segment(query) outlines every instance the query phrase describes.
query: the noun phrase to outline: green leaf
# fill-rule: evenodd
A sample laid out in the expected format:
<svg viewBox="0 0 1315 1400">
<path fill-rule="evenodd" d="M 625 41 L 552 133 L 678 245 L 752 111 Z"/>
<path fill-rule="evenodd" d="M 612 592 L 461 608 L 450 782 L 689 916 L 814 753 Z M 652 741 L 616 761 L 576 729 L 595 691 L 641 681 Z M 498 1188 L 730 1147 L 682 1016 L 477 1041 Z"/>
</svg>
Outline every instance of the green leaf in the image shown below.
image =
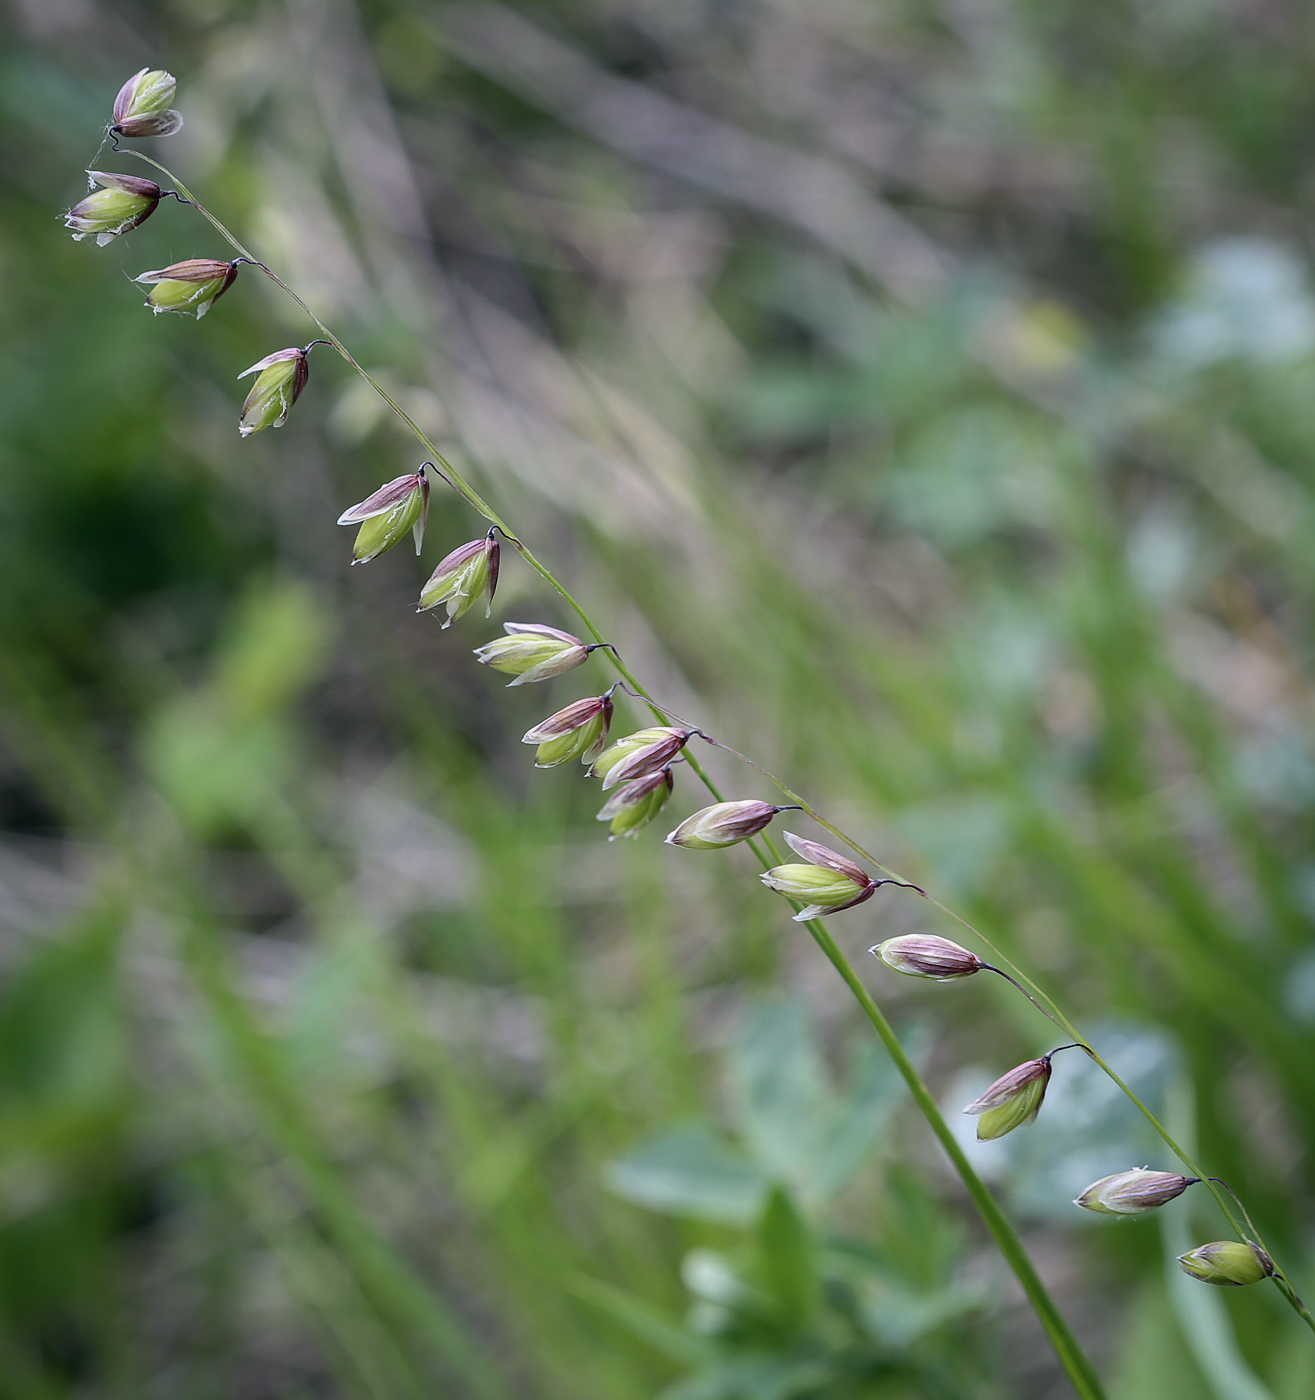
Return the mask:
<svg viewBox="0 0 1315 1400">
<path fill-rule="evenodd" d="M 748 1224 L 758 1213 L 770 1183 L 761 1171 L 726 1148 L 704 1127 L 693 1125 L 666 1133 L 644 1145 L 627 1158 L 613 1161 L 605 1170 L 605 1184 L 618 1195 L 651 1209 L 734 1225 Z"/>
<path fill-rule="evenodd" d="M 772 1354 L 760 1355 L 752 1354 L 741 1356 L 677 1384 L 662 1393 L 661 1400 L 787 1400 L 816 1393 L 818 1389 L 836 1378 L 836 1366 L 820 1360 L 791 1358 Z"/>
<path fill-rule="evenodd" d="M 855 1057 L 851 1087 L 841 1100 L 832 1091 L 806 1008 L 795 999 L 778 999 L 762 1003 L 747 1016 L 732 1055 L 733 1112 L 749 1151 L 768 1176 L 788 1184 L 801 1208 L 811 1214 L 848 1181 L 874 1146 L 903 1085 L 888 1058 L 874 1046 L 863 1045 Z"/>
<path fill-rule="evenodd" d="M 706 1367 L 715 1361 L 718 1352 L 712 1345 L 667 1319 L 642 1300 L 614 1286 L 582 1274 L 577 1274 L 566 1281 L 567 1288 L 578 1298 L 603 1312 L 628 1333 L 679 1364 L 694 1367 Z"/>
<path fill-rule="evenodd" d="M 796 1208 L 788 1192 L 778 1186 L 772 1189 L 758 1226 L 761 1276 L 765 1285 L 779 1304 L 785 1324 L 797 1330 L 807 1321 L 816 1306 L 818 1286 L 814 1243 L 806 1223 Z"/>
<path fill-rule="evenodd" d="M 808 1184 L 807 1201 L 824 1201 L 845 1185 L 874 1149 L 903 1090 L 903 1082 L 889 1057 L 876 1046 L 863 1043 L 856 1048 L 849 1090 L 834 1109 L 817 1146 L 814 1177 Z"/>
<path fill-rule="evenodd" d="M 804 1191 L 817 1173 L 823 1145 L 834 1111 L 834 1101 L 806 1009 L 795 998 L 763 1002 L 749 1013 L 732 1052 L 733 1113 L 750 1153 L 767 1175 Z"/>
<path fill-rule="evenodd" d="M 288 578 L 253 587 L 239 607 L 214 670 L 213 688 L 225 711 L 240 723 L 284 710 L 315 677 L 323 666 L 330 630 L 323 604 L 303 585 Z"/>
</svg>

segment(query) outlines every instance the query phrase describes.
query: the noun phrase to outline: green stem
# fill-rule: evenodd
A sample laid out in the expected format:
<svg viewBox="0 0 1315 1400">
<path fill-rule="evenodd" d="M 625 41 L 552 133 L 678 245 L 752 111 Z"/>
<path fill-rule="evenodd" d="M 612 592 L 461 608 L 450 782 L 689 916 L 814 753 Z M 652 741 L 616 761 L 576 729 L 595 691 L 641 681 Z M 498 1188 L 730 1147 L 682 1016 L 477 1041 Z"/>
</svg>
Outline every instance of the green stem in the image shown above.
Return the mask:
<svg viewBox="0 0 1315 1400">
<path fill-rule="evenodd" d="M 1018 1236 L 952 1134 L 927 1087 L 885 1017 L 842 952 L 820 922 L 814 919 L 805 926 L 855 997 L 906 1082 L 916 1104 L 952 1162 L 974 1204 L 1037 1315 L 1064 1370 L 1082 1400 L 1105 1400 L 1098 1377 L 1039 1277 Z M 241 257 L 260 269 L 295 302 L 343 358 L 391 408 L 440 467 L 451 486 L 486 520 L 505 534 L 524 559 L 564 601 L 596 642 L 607 640 L 581 604 L 449 462 L 395 399 L 365 370 L 336 335 L 283 279 L 248 251 L 164 166 L 133 150 L 133 154 L 162 172 Z M 766 769 L 741 755 L 828 831 L 880 869 L 885 868 Z M 670 716 L 614 652 L 608 652 L 615 669 L 660 720 Z M 695 758 L 687 752 L 686 761 L 716 801 L 723 800 L 720 791 Z M 775 861 L 780 858 L 769 837 L 763 840 Z M 770 863 L 754 843 L 749 844 L 765 867 Z"/>
<path fill-rule="evenodd" d="M 1238 1221 L 1227 1197 L 1170 1133 L 1155 1114 L 1072 1023 L 1055 1002 L 984 933 L 957 912 L 932 896 L 925 896 L 930 903 L 985 946 L 1010 970 L 993 969 L 1013 983 L 1039 1010 L 1068 1035 L 1131 1102 L 1192 1176 L 1199 1177 L 1209 1190 L 1229 1224 L 1241 1240 L 1251 1239 L 1274 1259 L 1240 1200 L 1233 1196 L 1249 1227 L 1245 1230 Z M 802 795 L 795 792 L 785 782 L 751 758 L 719 742 L 717 746 L 734 754 L 767 778 L 778 790 L 833 836 L 888 877 L 909 884 L 905 876 L 887 866 L 813 808 Z M 1315 1319 L 1276 1260 L 1273 1281 L 1298 1316 L 1315 1333 Z"/>
<path fill-rule="evenodd" d="M 955 1167 L 981 1217 L 1024 1290 L 1075 1390 L 1083 1399 L 1103 1397 L 1104 1391 L 1092 1366 L 1043 1284 L 1014 1229 L 972 1166 L 940 1112 L 934 1098 L 903 1047 L 884 1014 L 820 920 L 810 920 L 805 926 L 851 991 L 905 1081 L 914 1100 Z"/>
</svg>

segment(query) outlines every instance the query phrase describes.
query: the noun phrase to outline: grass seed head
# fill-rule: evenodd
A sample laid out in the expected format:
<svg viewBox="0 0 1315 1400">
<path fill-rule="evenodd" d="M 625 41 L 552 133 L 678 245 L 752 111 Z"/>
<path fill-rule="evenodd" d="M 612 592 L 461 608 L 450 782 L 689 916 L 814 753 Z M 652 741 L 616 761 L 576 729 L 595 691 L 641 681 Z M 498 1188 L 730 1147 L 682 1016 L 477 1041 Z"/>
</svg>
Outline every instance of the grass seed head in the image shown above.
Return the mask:
<svg viewBox="0 0 1315 1400">
<path fill-rule="evenodd" d="M 1182 1270 L 1197 1280 L 1221 1286 L 1242 1286 L 1259 1282 L 1275 1273 L 1273 1262 L 1265 1251 L 1251 1242 L 1219 1241 L 1203 1245 L 1178 1257 L 1177 1262 Z"/>
<path fill-rule="evenodd" d="M 1144 1168 L 1129 1170 L 1102 1178 L 1087 1188 L 1075 1199 L 1074 1204 L 1092 1212 L 1115 1215 L 1143 1214 L 1159 1207 L 1174 1199 L 1200 1178 L 1190 1178 L 1174 1173 L 1155 1171 Z"/>
<path fill-rule="evenodd" d="M 582 762 L 589 762 L 598 756 L 605 745 L 613 711 L 610 692 L 601 696 L 585 698 L 572 703 L 528 731 L 521 742 L 537 745 L 536 766 L 542 768 L 554 767 L 577 758 Z"/>
<path fill-rule="evenodd" d="M 612 795 L 597 814 L 597 821 L 612 821 L 609 841 L 622 837 L 634 837 L 656 817 L 670 796 L 673 786 L 672 770 L 668 766 L 627 783 Z"/>
<path fill-rule="evenodd" d="M 257 377 L 244 403 L 239 422 L 239 431 L 243 438 L 266 428 L 282 426 L 290 409 L 303 390 L 308 378 L 307 351 L 299 347 L 289 347 L 273 353 L 241 373 L 239 379 L 255 373 Z"/>
<path fill-rule="evenodd" d="M 490 529 L 484 538 L 468 542 L 455 549 L 440 562 L 422 589 L 417 611 L 430 610 L 442 604 L 446 604 L 447 618 L 442 627 L 448 627 L 465 613 L 482 594 L 487 594 L 486 616 L 490 615 L 499 573 L 500 549 L 494 530 Z"/>
<path fill-rule="evenodd" d="M 665 838 L 666 843 L 698 850 L 720 849 L 746 840 L 764 829 L 781 808 L 754 798 L 720 803 L 703 808 L 685 820 Z"/>
<path fill-rule="evenodd" d="M 870 950 L 891 968 L 904 974 L 934 980 L 954 980 L 975 974 L 986 965 L 974 953 L 951 941 L 934 935 L 904 935 L 887 940 Z"/>
<path fill-rule="evenodd" d="M 167 71 L 143 68 L 122 86 L 114 101 L 111 131 L 128 138 L 159 137 L 174 134 L 184 124 L 181 114 L 169 107 L 175 96 L 176 80 Z"/>
<path fill-rule="evenodd" d="M 1051 1075 L 1051 1061 L 1048 1055 L 1021 1064 L 1000 1077 L 977 1099 L 964 1108 L 964 1114 L 978 1115 L 977 1136 L 979 1141 L 993 1140 L 1033 1121 L 1040 1110 Z"/>
<path fill-rule="evenodd" d="M 189 259 L 159 270 L 144 273 L 133 279 L 139 283 L 153 284 L 146 303 L 154 313 L 194 311 L 197 320 L 204 316 L 216 300 L 226 292 L 237 276 L 238 264 L 210 259 Z"/>
<path fill-rule="evenodd" d="M 103 187 L 87 196 L 65 214 L 65 224 L 76 241 L 95 235 L 98 246 L 103 246 L 116 237 L 140 225 L 155 211 L 163 194 L 159 185 L 149 179 L 98 171 L 87 171 L 90 179 Z"/>
</svg>

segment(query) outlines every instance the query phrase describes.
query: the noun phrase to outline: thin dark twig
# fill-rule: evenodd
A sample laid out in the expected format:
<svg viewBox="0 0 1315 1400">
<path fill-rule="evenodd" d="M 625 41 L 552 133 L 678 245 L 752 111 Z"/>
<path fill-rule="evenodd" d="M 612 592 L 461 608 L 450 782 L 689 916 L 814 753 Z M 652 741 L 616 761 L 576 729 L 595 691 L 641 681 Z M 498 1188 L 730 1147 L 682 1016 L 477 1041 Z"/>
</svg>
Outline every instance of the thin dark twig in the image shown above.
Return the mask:
<svg viewBox="0 0 1315 1400">
<path fill-rule="evenodd" d="M 1012 985 L 1018 990 L 1051 1021 L 1065 1031 L 1072 1029 L 1065 1025 L 1018 981 L 1008 973 L 993 965 L 983 962 L 981 966 L 983 970 L 994 972 Z M 1093 1053 L 1091 1047 L 1081 1041 L 1073 1043 L 1075 1047 L 1084 1049 L 1090 1057 Z M 1063 1048 L 1072 1048 L 1067 1046 Z"/>
</svg>

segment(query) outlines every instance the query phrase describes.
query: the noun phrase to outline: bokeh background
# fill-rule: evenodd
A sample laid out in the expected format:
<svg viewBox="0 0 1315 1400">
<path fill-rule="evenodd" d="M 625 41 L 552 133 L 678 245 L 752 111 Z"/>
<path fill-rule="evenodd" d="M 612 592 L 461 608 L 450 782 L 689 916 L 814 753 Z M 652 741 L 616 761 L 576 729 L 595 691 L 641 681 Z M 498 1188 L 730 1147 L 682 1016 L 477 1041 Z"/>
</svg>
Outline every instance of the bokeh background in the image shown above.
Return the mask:
<svg viewBox="0 0 1315 1400">
<path fill-rule="evenodd" d="M 667 822 L 609 847 L 578 771 L 533 772 L 523 730 L 604 681 L 606 662 L 513 695 L 469 655 L 504 620 L 570 622 L 509 550 L 495 616 L 443 630 L 411 607 L 427 570 L 479 523 L 440 488 L 422 562 L 401 549 L 357 570 L 336 515 L 421 456 L 349 370 L 322 348 L 287 427 L 239 441 L 240 369 L 314 331 L 250 268 L 204 321 L 147 315 L 133 274 L 225 248 L 195 214 L 173 204 L 104 250 L 62 231 L 120 82 L 145 64 L 177 74 L 184 132 L 146 144 L 300 290 L 590 608 L 664 702 L 772 766 L 896 865 L 974 919 L 1051 990 L 1252 1209 L 1298 1285 L 1315 1291 L 1310 1145 L 1315 1136 L 1315 765 L 1309 661 L 1315 565 L 1314 15 L 1284 0 L 564 0 L 511 7 L 404 0 L 11 0 L 0 45 L 0 559 L 0 1397 L 634 1400 L 1056 1400 L 1069 1392 L 1026 1308 L 836 979 L 740 850 L 705 856 L 662 846 Z M 1095 1176 L 1134 1165 L 1172 1166 L 1115 1095 L 1067 1055 L 1039 1124 L 978 1156 L 1118 1400 L 1301 1400 L 1315 1392 L 1313 1341 L 1271 1289 L 1212 1290 L 1177 1277 L 1171 1255 L 1224 1232 L 1204 1198 L 1107 1228 L 1068 1203 Z M 905 1033 L 952 1115 L 1007 1067 L 1056 1043 L 1041 1018 L 1003 985 L 921 986 L 877 968 L 863 950 L 893 932 L 953 932 L 910 895 L 887 891 L 830 925 Z M 770 796 L 754 772 L 714 755 L 716 779 L 739 795 Z M 668 815 L 703 804 L 683 778 Z"/>
</svg>

